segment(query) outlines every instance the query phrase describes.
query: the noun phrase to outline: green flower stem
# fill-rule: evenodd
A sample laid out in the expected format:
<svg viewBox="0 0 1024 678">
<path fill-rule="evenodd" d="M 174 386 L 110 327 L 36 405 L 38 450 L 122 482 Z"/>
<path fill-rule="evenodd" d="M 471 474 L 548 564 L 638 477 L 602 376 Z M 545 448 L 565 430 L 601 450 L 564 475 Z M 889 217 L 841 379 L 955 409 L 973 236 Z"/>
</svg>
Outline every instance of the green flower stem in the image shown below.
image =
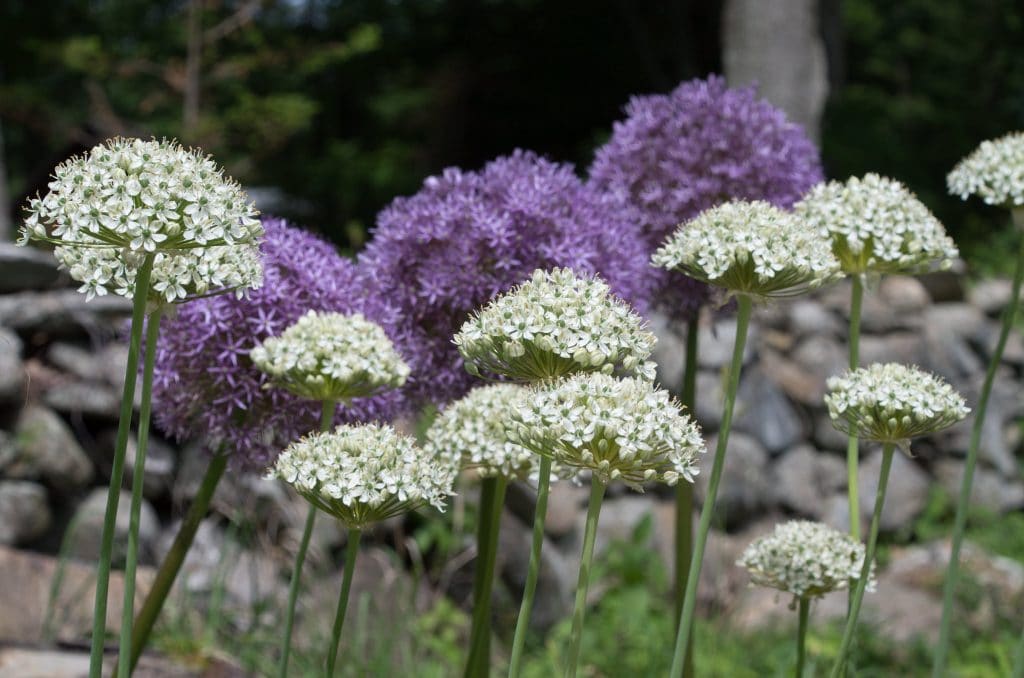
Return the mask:
<svg viewBox="0 0 1024 678">
<path fill-rule="evenodd" d="M 591 489 L 585 526 L 584 539 L 572 620 L 572 628 L 569 653 L 565 674 L 566 678 L 576 678 L 582 642 L 582 635 L 590 573 L 592 565 L 596 531 L 606 485 L 597 478 L 592 476 Z"/>
<path fill-rule="evenodd" d="M 158 616 L 189 550 L 199 527 L 208 510 L 213 494 L 227 466 L 228 455 L 218 451 L 212 457 L 202 480 L 197 494 L 187 512 L 171 547 L 160 566 L 153 583 L 133 626 L 131 645 L 131 670 L 134 670 Z"/>
<path fill-rule="evenodd" d="M 530 557 L 523 596 L 515 630 L 509 668 L 509 678 L 518 678 L 522 667 L 523 650 L 539 574 L 541 553 L 544 537 L 544 531 L 551 470 L 551 459 L 542 455 L 539 467 L 539 476 Z"/>
<path fill-rule="evenodd" d="M 738 304 L 736 338 L 729 373 L 722 420 L 718 435 L 718 440 L 707 492 L 701 511 L 696 542 L 690 565 L 684 603 L 679 622 L 670 672 L 670 678 L 680 678 L 688 653 L 688 641 L 691 636 L 696 604 L 697 590 L 703 557 L 714 511 L 714 507 L 721 478 L 742 366 L 742 360 L 752 308 L 752 299 L 745 295 L 737 295 Z"/>
<path fill-rule="evenodd" d="M 1011 678 L 1024 678 L 1024 629 L 1022 629 L 1021 635 L 1017 643 L 1014 653 L 1014 661 L 1011 676 Z"/>
<path fill-rule="evenodd" d="M 307 553 L 315 521 L 317 509 L 312 504 L 308 510 L 290 581 L 288 599 L 282 641 L 282 648 L 278 671 L 279 678 L 286 678 L 287 674 L 296 604 L 301 578 L 301 573 Z M 322 405 L 320 430 L 326 432 L 331 428 L 337 403 L 333 400 L 324 400 Z"/>
<path fill-rule="evenodd" d="M 988 404 L 997 370 L 1001 362 L 1010 331 L 1013 326 L 1018 309 L 1022 281 L 1024 277 L 1024 236 L 1020 243 L 1012 286 L 1011 299 L 1003 311 L 1001 330 L 983 382 L 972 427 L 971 436 L 955 516 L 950 557 L 944 584 L 943 605 L 939 637 L 933 664 L 932 678 L 940 678 L 944 675 L 949 651 L 954 599 L 957 582 L 960 556 L 965 530 L 972 486 Z M 1019 212 L 1015 210 L 1015 220 L 1019 228 L 1024 227 L 1024 213 L 1017 217 Z"/>
<path fill-rule="evenodd" d="M 678 623 L 683 607 L 683 601 L 688 579 L 688 571 L 693 549 L 693 484 L 681 481 L 676 487 L 675 544 L 675 579 L 675 618 Z M 696 378 L 698 370 L 698 312 L 693 317 L 687 325 L 685 362 L 682 386 L 680 397 L 682 404 L 691 415 L 695 414 L 696 398 Z M 687 648 L 682 678 L 691 678 L 694 674 L 692 652 Z M 687 640 L 688 646 L 693 646 L 692 632 Z"/>
<path fill-rule="evenodd" d="M 132 475 L 132 489 L 124 580 L 124 591 L 117 674 L 119 678 L 128 678 L 131 673 L 131 643 L 134 614 L 135 591 L 141 506 L 143 497 L 145 460 L 148 446 L 151 412 L 152 386 L 156 349 L 163 309 L 158 305 L 150 314 L 146 326 L 146 337 L 137 442 Z"/>
<path fill-rule="evenodd" d="M 129 345 L 118 427 L 101 539 L 100 556 L 97 573 L 90 659 L 90 678 L 101 678 L 106 624 L 107 602 L 115 525 L 125 458 L 132 417 L 140 348 L 154 255 L 146 255 L 136 275 L 136 287 L 133 296 L 133 309 Z"/>
<path fill-rule="evenodd" d="M 470 652 L 464 674 L 468 678 L 481 678 L 489 675 L 490 661 L 490 636 L 491 597 L 501 517 L 507 483 L 503 476 L 481 479 L 480 512 L 477 539 L 478 550 L 476 572 L 474 582 L 472 629 L 470 639 Z"/>
<path fill-rule="evenodd" d="M 854 539 L 860 540 L 860 514 L 858 488 L 859 447 L 857 436 L 851 432 L 848 438 L 847 454 L 848 502 L 850 533 Z M 859 368 L 859 346 L 863 293 L 864 284 L 861 275 L 853 275 L 852 280 L 851 303 L 849 334 L 849 368 L 853 370 Z"/>
<path fill-rule="evenodd" d="M 354 569 L 358 553 L 361 530 L 351 527 L 348 531 L 348 539 L 342 585 L 336 614 L 332 630 L 332 638 L 327 657 L 327 665 L 326 674 L 327 678 L 333 678 L 336 664 L 339 643 L 345 617 Z"/>
<path fill-rule="evenodd" d="M 830 674 L 832 678 L 839 678 L 843 673 L 854 634 L 864 594 L 870 577 L 871 567 L 875 554 L 880 521 L 895 447 L 894 443 L 886 443 L 883 448 L 881 469 L 872 517 L 870 525 L 866 553 L 853 596 L 837 660 Z"/>
<path fill-rule="evenodd" d="M 805 649 L 810 603 L 810 598 L 804 597 L 799 598 L 799 615 L 797 645 L 797 659 L 795 671 L 795 678 L 802 678 L 804 669 L 806 649 Z"/>
</svg>

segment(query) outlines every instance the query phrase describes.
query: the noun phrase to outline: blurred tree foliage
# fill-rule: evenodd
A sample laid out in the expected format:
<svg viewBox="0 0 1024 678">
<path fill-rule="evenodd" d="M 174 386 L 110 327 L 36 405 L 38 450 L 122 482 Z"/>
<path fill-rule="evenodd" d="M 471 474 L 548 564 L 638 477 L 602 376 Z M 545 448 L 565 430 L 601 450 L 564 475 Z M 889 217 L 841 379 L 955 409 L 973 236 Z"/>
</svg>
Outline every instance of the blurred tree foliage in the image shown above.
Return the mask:
<svg viewBox="0 0 1024 678">
<path fill-rule="evenodd" d="M 172 136 L 208 150 L 247 186 L 273 189 L 253 192 L 262 205 L 358 247 L 377 212 L 395 196 L 415 192 L 424 178 L 452 164 L 472 168 L 521 146 L 585 167 L 631 94 L 667 90 L 680 80 L 720 71 L 719 17 L 723 0 L 310 0 L 4 0 L 0 5 L 0 115 L 13 202 L 44 188 L 52 165 L 112 134 Z M 824 120 L 823 149 L 828 173 L 835 178 L 874 170 L 904 180 L 939 214 L 977 264 L 998 269 L 1004 250 L 993 231 L 1006 223 L 1003 213 L 946 196 L 944 177 L 953 164 L 980 141 L 1024 126 L 1024 6 L 1020 0 L 824 0 L 833 92 Z"/>
<path fill-rule="evenodd" d="M 1013 250 L 1005 248 L 1009 216 L 1002 210 L 984 207 L 975 199 L 966 203 L 946 193 L 945 176 L 958 160 L 976 147 L 981 141 L 1024 128 L 1024 3 L 1018 0 L 845 0 L 842 7 L 845 45 L 836 88 L 827 108 L 823 132 L 823 152 L 829 176 L 840 177 L 874 171 L 903 180 L 938 214 L 971 262 L 984 270 L 1004 270 L 1013 259 Z"/>
</svg>

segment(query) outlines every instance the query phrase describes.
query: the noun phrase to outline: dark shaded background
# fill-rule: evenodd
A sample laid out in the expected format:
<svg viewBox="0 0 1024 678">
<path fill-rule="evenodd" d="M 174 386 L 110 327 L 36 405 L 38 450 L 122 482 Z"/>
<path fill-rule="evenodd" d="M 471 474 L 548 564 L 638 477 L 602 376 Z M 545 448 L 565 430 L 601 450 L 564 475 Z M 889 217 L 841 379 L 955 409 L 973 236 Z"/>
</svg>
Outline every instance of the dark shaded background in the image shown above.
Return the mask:
<svg viewBox="0 0 1024 678">
<path fill-rule="evenodd" d="M 254 193 L 261 205 L 324 232 L 344 246 L 359 247 L 379 210 L 394 196 L 414 192 L 425 177 L 453 164 L 472 169 L 519 146 L 585 167 L 631 94 L 669 91 L 678 81 L 721 71 L 720 2 L 600 0 L 212 0 L 165 2 L 138 0 L 6 0 L 0 6 L 0 116 L 11 212 L 16 219 L 25 196 L 43 189 L 52 166 L 64 158 L 114 134 L 172 136 L 208 150 Z M 1001 268 L 1007 231 L 1002 213 L 947 197 L 943 177 L 957 160 L 983 140 L 1024 126 L 1024 2 L 1011 0 L 822 0 L 822 29 L 828 50 L 831 94 L 821 128 L 826 172 L 834 178 L 876 170 L 907 182 L 942 218 L 977 268 Z"/>
</svg>

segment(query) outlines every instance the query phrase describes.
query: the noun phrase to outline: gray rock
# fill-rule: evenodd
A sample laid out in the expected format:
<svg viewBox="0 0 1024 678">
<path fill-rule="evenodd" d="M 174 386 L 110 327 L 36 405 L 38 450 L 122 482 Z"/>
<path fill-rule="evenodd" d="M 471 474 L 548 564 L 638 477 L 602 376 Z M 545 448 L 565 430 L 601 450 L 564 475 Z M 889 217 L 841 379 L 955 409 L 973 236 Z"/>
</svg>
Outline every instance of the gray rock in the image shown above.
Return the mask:
<svg viewBox="0 0 1024 678">
<path fill-rule="evenodd" d="M 25 366 L 21 359 L 22 343 L 16 334 L 0 326 L 0 402 L 16 402 L 24 399 L 25 373 Z"/>
<path fill-rule="evenodd" d="M 879 285 L 877 292 L 873 292 L 870 288 L 865 290 L 863 301 L 861 326 L 862 332 L 879 333 L 919 328 L 923 322 L 923 311 L 931 301 L 924 287 L 914 277 L 900 276 L 885 276 Z"/>
<path fill-rule="evenodd" d="M 924 337 L 927 359 L 925 367 L 950 382 L 954 387 L 961 388 L 967 379 L 977 374 L 984 373 L 986 367 L 970 346 L 967 339 L 946 323 L 927 323 L 924 328 Z"/>
<path fill-rule="evenodd" d="M 589 487 L 577 485 L 569 481 L 560 481 L 551 485 L 549 492 L 548 503 L 545 524 L 545 532 L 553 538 L 559 539 L 568 535 L 578 526 L 579 516 L 585 515 L 589 492 Z"/>
<path fill-rule="evenodd" d="M 545 540 L 542 550 L 539 574 L 534 606 L 530 621 L 530 628 L 537 630 L 546 630 L 562 619 L 571 610 L 578 571 L 573 561 L 568 557 L 550 540 Z M 520 600 L 527 574 L 531 540 L 531 527 L 507 512 L 502 519 L 497 556 L 496 569 L 510 590 L 514 599 Z M 579 557 L 577 553 L 575 564 Z"/>
<path fill-rule="evenodd" d="M 27 542 L 44 534 L 52 522 L 45 488 L 35 483 L 24 481 L 0 481 L 0 544 L 18 544 Z"/>
<path fill-rule="evenodd" d="M 48 362 L 63 371 L 86 381 L 105 381 L 105 375 L 99 357 L 98 351 L 89 349 L 77 344 L 57 341 L 51 344 L 47 352 Z"/>
<path fill-rule="evenodd" d="M 931 303 L 931 298 L 918 277 L 901 275 L 885 275 L 879 284 L 878 295 L 879 299 L 897 311 L 908 314 L 924 312 Z"/>
<path fill-rule="evenodd" d="M 814 388 L 798 394 L 800 402 L 815 407 L 821 407 L 826 390 L 826 382 L 829 377 L 842 373 L 848 366 L 848 348 L 824 336 L 812 336 L 801 342 L 791 355 L 791 359 L 811 377 Z"/>
<path fill-rule="evenodd" d="M 11 463 L 17 459 L 18 454 L 17 445 L 14 436 L 6 431 L 0 430 L 0 476 L 4 476 L 4 469 Z"/>
<path fill-rule="evenodd" d="M 701 368 L 716 369 L 728 366 L 731 362 L 736 336 L 736 319 L 732 316 L 717 317 L 711 324 L 702 325 L 699 331 L 698 362 Z M 750 324 L 747 339 L 744 347 L 743 360 L 744 365 L 750 361 L 754 352 L 753 348 L 757 343 L 757 325 Z"/>
<path fill-rule="evenodd" d="M 845 454 L 848 443 L 848 436 L 835 428 L 830 417 L 826 411 L 821 411 L 815 416 L 813 428 L 813 442 L 819 449 L 835 451 Z"/>
<path fill-rule="evenodd" d="M 976 468 L 973 478 L 970 499 L 971 506 L 983 507 L 994 512 L 1003 513 L 1024 508 L 1024 484 L 1018 481 L 1005 479 L 997 473 L 983 468 Z M 938 462 L 935 466 L 935 475 L 942 486 L 954 497 L 959 496 L 964 470 L 964 462 L 960 460 L 946 459 Z"/>
<path fill-rule="evenodd" d="M 695 417 L 705 432 L 716 431 L 720 424 L 723 412 L 724 394 L 723 375 L 722 371 L 715 372 L 702 370 L 698 372 L 696 382 L 696 390 Z"/>
<path fill-rule="evenodd" d="M 174 585 L 176 589 L 182 589 L 189 594 L 209 594 L 215 587 L 218 569 L 224 561 L 227 538 L 216 519 L 208 518 L 201 522 L 196 532 L 193 542 L 186 555 Z M 177 520 L 163 530 L 155 545 L 156 559 L 162 562 L 167 555 L 181 526 L 181 521 Z"/>
<path fill-rule="evenodd" d="M 862 336 L 860 342 L 860 365 L 868 365 L 878 362 L 884 363 L 895 362 L 920 366 L 925 364 L 927 360 L 927 350 L 923 334 L 919 332 L 897 332 L 884 335 L 870 335 Z"/>
<path fill-rule="evenodd" d="M 95 298 L 89 302 L 85 302 L 85 296 L 73 290 L 56 290 L 48 292 L 22 292 L 0 296 L 0 325 L 25 333 L 41 331 L 58 334 L 104 329 L 109 330 L 117 327 L 131 314 L 131 301 L 115 294 Z"/>
<path fill-rule="evenodd" d="M 169 492 L 173 482 L 176 463 L 176 454 L 174 449 L 160 439 L 153 437 L 152 432 L 149 437 L 147 448 L 143 481 L 143 495 L 151 501 L 162 497 Z M 129 437 L 125 460 L 124 487 L 130 487 L 133 480 L 137 447 L 137 437 L 133 435 Z"/>
<path fill-rule="evenodd" d="M 768 467 L 768 454 L 755 438 L 734 430 L 729 437 L 722 476 L 715 507 L 716 515 L 721 516 L 725 525 L 730 527 L 744 524 L 757 517 L 774 503 L 774 493 Z M 695 501 L 702 506 L 706 494 L 718 438 L 715 434 L 708 442 L 708 453 L 702 456 L 700 463 L 700 471 L 694 486 Z"/>
<path fill-rule="evenodd" d="M 846 469 L 844 461 L 836 456 L 820 452 L 807 445 L 800 445 L 786 452 L 774 463 L 772 475 L 775 479 L 774 489 L 776 502 L 780 505 L 812 519 L 823 520 L 827 517 L 826 513 L 828 497 L 846 487 Z"/>
<path fill-rule="evenodd" d="M 103 347 L 96 356 L 102 374 L 103 380 L 112 385 L 117 393 L 123 392 L 128 353 L 128 345 L 123 343 L 110 343 Z"/>
<path fill-rule="evenodd" d="M 1007 429 L 1015 426 L 1013 419 L 1020 416 L 1021 393 L 1015 382 L 997 376 L 988 405 L 985 419 L 982 425 L 979 453 L 981 459 L 1008 478 L 1017 478 L 1018 468 L 1013 446 L 1007 433 Z M 971 430 L 974 424 L 976 413 L 972 413 L 939 437 L 944 443 L 944 449 L 964 457 L 969 449 Z M 978 374 L 970 386 L 961 390 L 969 406 L 976 407 L 981 386 L 983 375 Z"/>
<path fill-rule="evenodd" d="M 992 321 L 985 324 L 972 338 L 972 343 L 979 351 L 986 361 L 990 360 L 994 354 L 1001 329 L 1001 322 Z M 1012 328 L 1008 336 L 1001 359 L 1003 363 L 1017 366 L 1024 365 L 1024 342 L 1018 329 Z"/>
<path fill-rule="evenodd" d="M 930 484 L 928 476 L 912 461 L 903 454 L 897 450 L 894 455 L 879 527 L 883 531 L 893 531 L 910 526 L 914 519 L 918 517 L 926 506 Z M 861 444 L 861 459 L 858 475 L 860 505 L 865 533 L 873 508 L 877 491 L 882 458 L 881 452 L 876 450 L 868 453 L 867 445 Z"/>
<path fill-rule="evenodd" d="M 944 303 L 933 305 L 925 310 L 925 325 L 943 332 L 952 333 L 965 338 L 975 337 L 982 332 L 988 321 L 981 310 L 974 306 L 964 303 Z"/>
<path fill-rule="evenodd" d="M 984 313 L 991 316 L 998 316 L 1008 303 L 1012 294 L 1012 288 L 1011 281 L 1006 279 L 993 279 L 978 282 L 968 291 L 968 302 L 979 309 Z"/>
<path fill-rule="evenodd" d="M 658 338 L 652 356 L 657 365 L 659 383 L 676 393 L 682 382 L 685 363 L 685 327 L 670 321 L 664 314 L 654 313 L 651 317 L 651 330 Z"/>
<path fill-rule="evenodd" d="M 98 559 L 107 498 L 107 488 L 95 488 L 78 507 L 69 526 L 68 551 L 73 557 L 89 562 Z M 139 564 L 153 564 L 156 544 L 160 536 L 160 527 L 156 512 L 144 498 L 140 506 L 139 541 Z M 130 514 L 131 492 L 121 490 L 116 517 L 114 536 L 114 563 L 122 563 L 126 551 Z"/>
<path fill-rule="evenodd" d="M 917 276 L 918 279 L 925 288 L 933 302 L 939 303 L 964 301 L 966 297 L 966 290 L 964 285 L 966 266 L 961 260 L 957 260 L 951 269 L 935 271 Z"/>
<path fill-rule="evenodd" d="M 15 436 L 18 453 L 15 460 L 11 461 L 4 472 L 8 477 L 24 479 L 40 479 L 50 486 L 61 491 L 68 492 L 84 487 L 92 480 L 94 471 L 92 463 L 77 441 L 70 429 L 56 413 L 40 405 L 29 405 L 23 409 L 16 424 Z"/>
<path fill-rule="evenodd" d="M 789 309 L 790 327 L 798 336 L 815 335 L 837 336 L 845 333 L 845 327 L 836 316 L 817 301 L 805 298 L 801 298 L 793 302 Z"/>
<path fill-rule="evenodd" d="M 44 288 L 56 282 L 59 276 L 58 265 L 52 254 L 34 248 L 18 246 L 13 243 L 0 242 L 0 293 L 5 293 Z"/>
<path fill-rule="evenodd" d="M 736 431 L 747 433 L 753 436 L 771 453 L 778 453 L 799 441 L 803 434 L 803 425 L 798 413 L 780 388 L 767 377 L 762 369 L 756 367 L 746 371 L 742 377 L 737 400 L 734 426 Z"/>
<path fill-rule="evenodd" d="M 118 421 L 119 415 L 121 394 L 114 392 L 113 388 L 103 383 L 83 381 L 61 381 L 48 388 L 44 395 L 44 402 L 57 411 L 72 414 L 83 414 L 114 421 Z"/>
</svg>

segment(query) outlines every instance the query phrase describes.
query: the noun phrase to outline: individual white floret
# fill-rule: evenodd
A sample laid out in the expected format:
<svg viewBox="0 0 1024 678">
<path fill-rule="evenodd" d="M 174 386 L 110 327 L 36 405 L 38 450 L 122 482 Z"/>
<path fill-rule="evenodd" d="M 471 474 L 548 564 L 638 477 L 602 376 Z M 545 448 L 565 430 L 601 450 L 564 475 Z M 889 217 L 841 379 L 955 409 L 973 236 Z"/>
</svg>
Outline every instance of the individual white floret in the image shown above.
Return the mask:
<svg viewBox="0 0 1024 678">
<path fill-rule="evenodd" d="M 749 571 L 753 583 L 791 593 L 798 598 L 819 597 L 829 592 L 847 588 L 850 581 L 859 579 L 865 555 L 865 547 L 849 535 L 817 522 L 794 520 L 776 526 L 773 533 L 759 538 L 746 547 L 737 564 Z M 867 590 L 874 590 L 873 567 Z"/>
<path fill-rule="evenodd" d="M 960 253 L 940 222 L 916 196 L 900 182 L 870 173 L 861 178 L 853 177 L 844 182 L 834 181 L 816 185 L 794 208 L 794 213 L 806 221 L 815 232 L 831 241 L 833 250 L 845 273 L 853 275 L 868 273 L 918 273 L 934 268 L 947 269 Z"/>
<path fill-rule="evenodd" d="M 698 470 L 698 457 L 705 449 L 699 429 L 667 392 L 654 386 L 650 381 L 634 377 L 619 378 L 599 373 L 578 375 L 535 389 L 525 406 L 512 415 L 509 431 L 510 439 L 535 452 L 550 457 L 555 463 L 581 470 L 588 470 L 604 483 L 620 479 L 637 490 L 646 482 L 662 482 L 673 485 L 682 479 L 691 483 Z"/>
<path fill-rule="evenodd" d="M 744 294 L 754 298 L 793 296 L 841 277 L 839 265 L 825 240 L 805 223 L 791 214 L 763 201 L 732 201 L 707 210 L 681 226 L 653 255 L 652 262 L 655 266 L 677 271 L 735 294 Z"/>
<path fill-rule="evenodd" d="M 270 476 L 282 479 L 318 508 L 340 520 L 346 527 L 358 529 L 428 504 L 443 511 L 445 499 L 451 495 L 457 468 L 425 451 L 408 436 L 396 433 L 390 425 L 341 425 L 331 432 L 312 434 L 290 445 L 278 458 Z"/>
<path fill-rule="evenodd" d="M 989 204 L 1011 208 L 1024 206 L 1024 132 L 1015 132 L 994 140 L 985 141 L 973 152 L 957 164 L 947 177 L 947 185 L 950 193 L 966 200 L 969 195 L 976 195 Z"/>
<path fill-rule="evenodd" d="M 872 365 L 847 372 L 840 376 L 831 377 L 827 382 L 828 390 L 825 399 L 834 426 L 842 432 L 869 440 L 906 446 L 912 438 L 930 434 L 945 429 L 966 417 L 969 412 L 962 397 L 948 384 L 939 378 L 916 368 L 896 363 Z"/>
<path fill-rule="evenodd" d="M 549 271 L 535 270 L 530 280 L 497 298 L 466 321 L 453 340 L 465 361 L 466 369 L 474 374 L 488 372 L 524 381 L 537 381 L 590 371 L 635 373 L 650 379 L 654 379 L 654 364 L 648 360 L 656 340 L 643 319 L 625 302 L 614 296 L 606 283 L 597 278 L 576 276 L 570 269 L 555 269 Z"/>
<path fill-rule="evenodd" d="M 316 400 L 346 401 L 354 398 L 371 396 L 403 385 L 411 370 L 398 353 L 382 327 L 359 314 L 320 313 L 310 310 L 279 336 L 268 338 L 254 348 L 250 355 L 257 368 L 271 376 L 272 382 L 299 396 Z"/>
</svg>

